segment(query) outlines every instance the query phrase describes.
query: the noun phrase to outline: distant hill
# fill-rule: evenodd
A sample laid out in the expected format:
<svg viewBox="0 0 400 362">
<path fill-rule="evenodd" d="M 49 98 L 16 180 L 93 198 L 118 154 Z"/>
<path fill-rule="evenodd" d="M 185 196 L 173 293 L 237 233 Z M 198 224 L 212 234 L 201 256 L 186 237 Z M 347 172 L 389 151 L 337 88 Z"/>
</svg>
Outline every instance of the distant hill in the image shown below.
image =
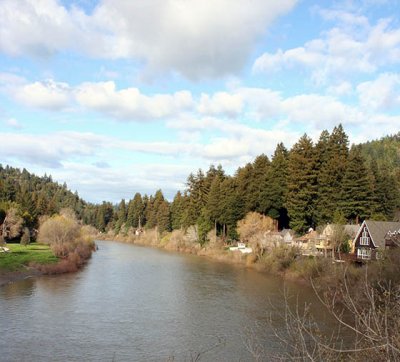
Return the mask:
<svg viewBox="0 0 400 362">
<path fill-rule="evenodd" d="M 400 132 L 390 136 L 386 136 L 378 140 L 369 141 L 365 143 L 361 144 L 362 149 L 362 153 L 368 163 L 375 159 L 377 164 L 380 169 L 387 167 L 393 175 L 397 175 L 397 180 L 400 180 Z"/>
</svg>

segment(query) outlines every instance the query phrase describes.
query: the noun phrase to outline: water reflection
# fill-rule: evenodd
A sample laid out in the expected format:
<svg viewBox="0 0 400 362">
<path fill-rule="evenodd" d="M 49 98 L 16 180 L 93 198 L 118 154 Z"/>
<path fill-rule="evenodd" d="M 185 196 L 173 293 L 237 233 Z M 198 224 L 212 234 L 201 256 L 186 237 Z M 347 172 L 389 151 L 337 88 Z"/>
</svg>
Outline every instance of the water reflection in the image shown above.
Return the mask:
<svg viewBox="0 0 400 362">
<path fill-rule="evenodd" d="M 10 299 L 28 297 L 34 293 L 36 280 L 32 278 L 27 278 L 16 283 L 11 283 L 7 284 L 0 288 L 0 299 Z"/>
<path fill-rule="evenodd" d="M 78 273 L 23 281 L 0 288 L 0 324 L 2 335 L 0 342 L 1 360 L 10 361 L 112 361 L 158 361 L 173 356 L 178 360 L 190 359 L 190 353 L 196 354 L 217 344 L 222 338 L 226 343 L 202 356 L 203 361 L 244 361 L 253 359 L 244 346 L 245 332 L 261 326 L 262 333 L 269 337 L 263 340 L 266 347 L 273 350 L 280 347 L 271 337 L 272 332 L 266 322 L 271 311 L 270 302 L 282 310 L 283 280 L 250 270 L 193 256 L 163 252 L 158 250 L 117 243 L 99 242 L 99 248 L 88 266 Z M 289 289 L 294 293 L 300 293 L 300 304 L 307 300 L 316 303 L 311 290 L 289 283 Z"/>
</svg>

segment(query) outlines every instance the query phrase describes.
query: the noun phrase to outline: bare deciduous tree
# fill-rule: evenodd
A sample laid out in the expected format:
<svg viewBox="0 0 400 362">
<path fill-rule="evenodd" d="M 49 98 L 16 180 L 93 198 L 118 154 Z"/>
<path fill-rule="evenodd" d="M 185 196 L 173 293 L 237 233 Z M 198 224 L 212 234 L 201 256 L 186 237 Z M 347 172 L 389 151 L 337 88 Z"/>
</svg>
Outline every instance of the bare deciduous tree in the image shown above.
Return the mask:
<svg viewBox="0 0 400 362">
<path fill-rule="evenodd" d="M 24 222 L 24 221 L 20 214 L 18 209 L 11 207 L 7 212 L 4 220 L 2 226 L 2 235 L 4 239 L 13 239 L 18 237 L 21 235 Z"/>
<path fill-rule="evenodd" d="M 310 306 L 291 308 L 287 302 L 287 296 L 285 296 L 286 304 L 284 318 L 286 327 L 284 331 L 274 329 L 275 334 L 286 352 L 276 356 L 276 360 L 329 361 L 400 361 L 400 285 L 395 286 L 390 282 L 380 281 L 370 282 L 366 273 L 365 279 L 361 281 L 362 287 L 353 289 L 349 284 L 345 275 L 340 287 L 322 294 L 313 283 L 315 293 L 329 314 L 336 320 L 338 327 L 329 337 L 323 333 L 316 322 L 312 317 Z"/>
</svg>

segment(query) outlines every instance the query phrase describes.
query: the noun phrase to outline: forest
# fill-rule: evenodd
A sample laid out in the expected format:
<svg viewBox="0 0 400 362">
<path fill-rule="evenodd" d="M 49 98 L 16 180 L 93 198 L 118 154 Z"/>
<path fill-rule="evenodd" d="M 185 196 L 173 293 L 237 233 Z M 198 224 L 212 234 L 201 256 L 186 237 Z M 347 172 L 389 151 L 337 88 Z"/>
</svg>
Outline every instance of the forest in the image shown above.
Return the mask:
<svg viewBox="0 0 400 362">
<path fill-rule="evenodd" d="M 41 217 L 45 215 L 53 215 L 64 208 L 71 208 L 83 223 L 94 226 L 101 232 L 127 233 L 129 229 L 146 228 L 157 228 L 160 233 L 197 225 L 200 244 L 207 242 L 207 234 L 212 229 L 229 242 L 237 239 L 237 224 L 248 212 L 255 211 L 275 219 L 279 228 L 291 228 L 300 234 L 312 228 L 329 223 L 358 223 L 367 218 L 378 220 L 393 220 L 399 218 L 400 200 L 400 133 L 358 145 L 351 145 L 341 124 L 329 132 L 324 130 L 315 144 L 305 133 L 289 150 L 281 142 L 277 145 L 271 158 L 261 153 L 254 161 L 237 169 L 234 175 L 227 175 L 221 165 L 211 165 L 207 171 L 200 170 L 188 176 L 185 190 L 178 191 L 172 201 L 167 200 L 160 189 L 153 195 L 142 195 L 138 192 L 129 200 L 122 199 L 116 206 L 106 201 L 97 205 L 86 202 L 76 193 L 69 191 L 66 184 L 61 185 L 48 176 L 38 177 L 25 170 L 0 165 L 0 213 L 1 237 L 7 240 L 17 239 L 27 232 L 34 237 Z"/>
</svg>

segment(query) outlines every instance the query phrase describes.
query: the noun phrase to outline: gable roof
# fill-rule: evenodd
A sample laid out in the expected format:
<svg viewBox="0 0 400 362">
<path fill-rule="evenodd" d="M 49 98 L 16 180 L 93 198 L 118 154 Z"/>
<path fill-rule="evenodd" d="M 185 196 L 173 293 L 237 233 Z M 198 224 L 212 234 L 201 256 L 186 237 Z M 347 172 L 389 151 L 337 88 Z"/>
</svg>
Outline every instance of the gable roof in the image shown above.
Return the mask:
<svg viewBox="0 0 400 362">
<path fill-rule="evenodd" d="M 319 235 L 317 231 L 312 230 L 306 234 L 296 239 L 297 241 L 306 242 L 311 241 L 309 240 L 314 240 L 319 239 L 320 236 Z"/>
<path fill-rule="evenodd" d="M 400 229 L 400 222 L 389 222 L 379 221 L 365 220 L 361 226 L 356 237 L 357 239 L 364 226 L 367 226 L 374 245 L 376 247 L 385 247 L 385 238 L 386 234 L 390 231 L 395 231 Z"/>
<path fill-rule="evenodd" d="M 360 227 L 360 225 L 356 224 L 348 224 L 344 226 L 345 233 L 346 232 L 349 236 L 350 237 L 354 237 L 357 233 Z"/>
<path fill-rule="evenodd" d="M 321 235 L 325 237 L 328 237 L 333 235 L 335 231 L 335 228 L 343 227 L 344 231 L 349 237 L 354 238 L 358 232 L 361 225 L 357 224 L 348 224 L 344 225 L 338 224 L 327 224 L 323 230 Z"/>
</svg>

